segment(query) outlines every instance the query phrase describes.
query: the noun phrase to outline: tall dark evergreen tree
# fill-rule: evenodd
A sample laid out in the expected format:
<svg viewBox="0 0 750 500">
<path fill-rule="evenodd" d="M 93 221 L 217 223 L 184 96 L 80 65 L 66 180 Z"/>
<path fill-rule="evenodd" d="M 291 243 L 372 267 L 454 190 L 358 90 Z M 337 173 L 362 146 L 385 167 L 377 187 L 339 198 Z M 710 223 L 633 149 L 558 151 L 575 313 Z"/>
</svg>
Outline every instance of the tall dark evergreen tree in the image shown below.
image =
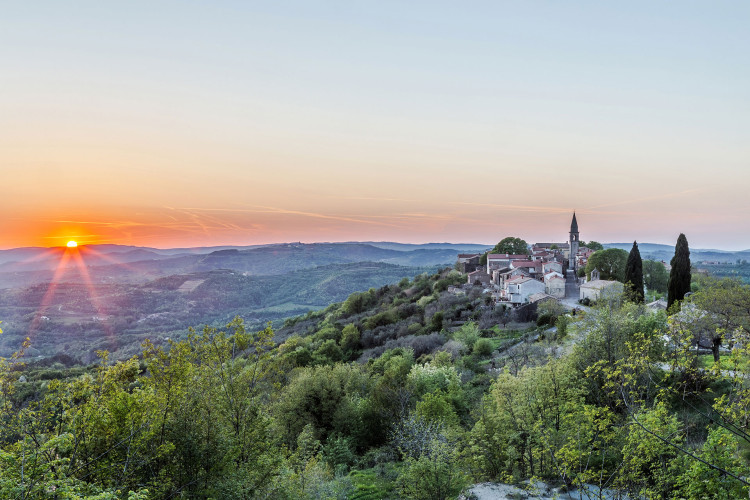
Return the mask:
<svg viewBox="0 0 750 500">
<path fill-rule="evenodd" d="M 629 254 L 625 268 L 625 283 L 629 290 L 629 298 L 636 303 L 644 303 L 644 297 L 643 266 L 637 242 L 634 242 L 633 246 Z"/>
<path fill-rule="evenodd" d="M 674 302 L 683 300 L 686 293 L 690 292 L 691 278 L 691 272 L 690 253 L 687 240 L 684 234 L 681 233 L 678 238 L 675 249 L 675 254 L 670 263 L 671 268 L 668 286 L 668 309 Z"/>
</svg>

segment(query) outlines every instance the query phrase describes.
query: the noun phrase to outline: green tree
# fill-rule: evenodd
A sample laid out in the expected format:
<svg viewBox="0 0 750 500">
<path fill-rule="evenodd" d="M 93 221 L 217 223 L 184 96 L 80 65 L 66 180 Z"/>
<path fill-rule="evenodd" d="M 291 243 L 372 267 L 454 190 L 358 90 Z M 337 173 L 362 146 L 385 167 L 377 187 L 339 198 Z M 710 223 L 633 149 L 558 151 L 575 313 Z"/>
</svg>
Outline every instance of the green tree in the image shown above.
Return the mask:
<svg viewBox="0 0 750 500">
<path fill-rule="evenodd" d="M 537 323 L 539 326 L 544 325 L 549 325 L 554 326 L 556 323 L 558 318 L 566 312 L 565 307 L 555 299 L 547 299 L 539 302 L 537 306 L 537 317 L 538 315 Z"/>
<path fill-rule="evenodd" d="M 527 242 L 520 238 L 516 237 L 506 237 L 496 244 L 494 248 L 488 253 L 497 254 L 527 255 L 529 246 Z"/>
<path fill-rule="evenodd" d="M 636 497 L 653 499 L 666 498 L 675 488 L 676 478 L 670 466 L 683 442 L 682 427 L 677 419 L 663 403 L 658 403 L 651 409 L 632 415 L 632 420 L 623 450 L 623 465 L 617 482 Z"/>
<path fill-rule="evenodd" d="M 581 245 L 586 247 L 593 251 L 597 251 L 605 249 L 604 248 L 602 244 L 598 242 L 592 240 L 587 243 L 582 242 Z"/>
<path fill-rule="evenodd" d="M 586 275 L 590 278 L 591 272 L 596 268 L 600 273 L 601 279 L 608 280 L 614 280 L 623 282 L 625 277 L 625 268 L 628 257 L 628 253 L 624 250 L 615 248 L 600 250 L 593 253 L 589 258 L 586 267 Z"/>
<path fill-rule="evenodd" d="M 475 343 L 480 337 L 480 331 L 477 325 L 473 321 L 465 322 L 463 326 L 453 333 L 453 338 L 463 343 L 467 350 L 471 351 Z"/>
<path fill-rule="evenodd" d="M 746 498 L 748 494 L 748 486 L 722 472 L 727 471 L 737 476 L 741 476 L 747 473 L 737 455 L 737 442 L 734 435 L 722 427 L 709 428 L 708 437 L 702 448 L 699 457 L 704 461 L 694 460 L 685 460 L 685 466 L 680 468 L 683 472 L 678 481 L 680 496 L 689 499 L 703 499 L 707 498 L 724 499 Z M 707 464 L 716 466 L 712 467 Z"/>
<path fill-rule="evenodd" d="M 711 314 L 701 314 L 699 324 L 701 334 L 710 338 L 715 362 L 719 362 L 719 350 L 725 341 L 732 343 L 734 334 L 739 328 L 745 333 L 750 332 L 750 286 L 743 283 L 737 279 L 727 278 L 718 279 L 707 277 L 703 280 L 703 286 L 692 295 L 692 303 L 700 310 Z"/>
<path fill-rule="evenodd" d="M 405 498 L 416 500 L 444 500 L 456 498 L 467 482 L 467 478 L 459 464 L 459 458 L 456 443 L 449 442 L 444 439 L 436 438 L 431 441 L 426 452 L 416 456 L 407 456 L 404 461 L 402 473 L 398 480 L 400 491 Z"/>
<path fill-rule="evenodd" d="M 343 327 L 340 347 L 348 355 L 360 348 L 360 333 L 355 324 L 351 323 Z"/>
<path fill-rule="evenodd" d="M 458 416 L 446 393 L 439 390 L 434 392 L 425 394 L 422 398 L 416 405 L 416 415 L 428 422 L 434 422 L 450 426 L 457 426 L 459 422 Z"/>
<path fill-rule="evenodd" d="M 485 357 L 490 356 L 494 349 L 493 345 L 490 339 L 485 338 L 481 338 L 474 344 L 473 353 L 478 356 Z"/>
<path fill-rule="evenodd" d="M 444 313 L 441 311 L 437 311 L 432 317 L 429 324 L 429 331 L 441 331 L 443 327 Z"/>
<path fill-rule="evenodd" d="M 663 293 L 667 291 L 669 276 L 663 263 L 659 261 L 649 260 L 644 260 L 642 264 L 643 268 L 643 273 L 644 285 L 648 290 Z"/>
<path fill-rule="evenodd" d="M 671 268 L 668 285 L 668 296 L 667 307 L 670 308 L 675 302 L 682 301 L 686 293 L 690 292 L 691 276 L 691 267 L 689 246 L 685 236 L 682 232 L 678 238 L 675 248 L 675 252 L 674 257 L 670 260 Z"/>
<path fill-rule="evenodd" d="M 636 303 L 643 303 L 644 299 L 644 286 L 642 261 L 637 242 L 634 242 L 626 263 L 624 280 L 628 289 L 629 298 Z"/>
<path fill-rule="evenodd" d="M 357 364 L 338 364 L 331 366 L 322 366 L 301 369 L 288 386 L 284 388 L 274 409 L 279 435 L 288 446 L 294 446 L 300 433 L 310 424 L 315 437 L 324 444 L 329 435 L 336 434 L 345 436 L 356 435 L 360 432 L 359 426 L 363 421 L 360 411 L 368 411 L 367 405 L 360 405 L 361 400 L 368 395 L 369 384 L 367 376 Z"/>
</svg>

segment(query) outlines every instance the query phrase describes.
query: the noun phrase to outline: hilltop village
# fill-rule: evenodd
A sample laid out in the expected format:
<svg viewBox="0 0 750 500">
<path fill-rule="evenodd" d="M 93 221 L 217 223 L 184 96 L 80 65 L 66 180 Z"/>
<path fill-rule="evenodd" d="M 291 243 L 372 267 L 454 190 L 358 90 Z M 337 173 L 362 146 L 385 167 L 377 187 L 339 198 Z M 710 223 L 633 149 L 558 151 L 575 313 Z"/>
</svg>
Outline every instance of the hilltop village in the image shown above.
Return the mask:
<svg viewBox="0 0 750 500">
<path fill-rule="evenodd" d="M 504 253 L 470 254 L 459 254 L 456 266 L 458 270 L 467 275 L 467 286 L 482 286 L 494 304 L 515 307 L 551 299 L 565 302 L 573 306 L 577 301 L 593 302 L 609 291 L 617 293 L 622 292 L 622 282 L 600 279 L 598 271 L 593 269 L 589 280 L 583 272 L 589 258 L 595 251 L 581 243 L 577 219 L 574 212 L 570 228 L 568 241 L 556 243 L 545 242 L 533 244 L 525 253 L 512 254 Z"/>
</svg>

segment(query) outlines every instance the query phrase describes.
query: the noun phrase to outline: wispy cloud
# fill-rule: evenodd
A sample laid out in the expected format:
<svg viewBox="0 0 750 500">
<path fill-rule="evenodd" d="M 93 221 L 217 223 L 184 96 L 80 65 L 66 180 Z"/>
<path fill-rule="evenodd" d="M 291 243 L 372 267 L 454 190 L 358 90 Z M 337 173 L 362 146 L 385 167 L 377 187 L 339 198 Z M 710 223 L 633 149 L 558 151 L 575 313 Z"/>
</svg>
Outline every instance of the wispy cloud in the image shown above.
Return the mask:
<svg viewBox="0 0 750 500">
<path fill-rule="evenodd" d="M 370 220 L 365 216 L 356 216 L 329 214 L 297 210 L 286 209 L 277 207 L 265 206 L 258 206 L 255 208 L 183 208 L 184 211 L 217 212 L 228 212 L 243 213 L 266 214 L 292 215 L 344 222 L 351 222 L 361 224 L 367 224 L 391 227 L 398 227 L 398 225 L 378 221 Z"/>
<path fill-rule="evenodd" d="M 646 197 L 642 197 L 625 200 L 609 203 L 591 206 L 585 210 L 596 210 L 601 208 L 605 208 L 632 204 L 663 199 L 671 199 L 695 194 L 702 191 L 698 189 L 691 189 L 682 191 L 657 195 Z"/>
<path fill-rule="evenodd" d="M 541 213 L 553 214 L 566 213 L 571 213 L 571 208 L 567 207 L 563 208 L 526 205 L 497 204 L 491 203 L 460 202 L 449 202 L 454 205 L 459 205 L 483 207 L 524 212 Z"/>
</svg>

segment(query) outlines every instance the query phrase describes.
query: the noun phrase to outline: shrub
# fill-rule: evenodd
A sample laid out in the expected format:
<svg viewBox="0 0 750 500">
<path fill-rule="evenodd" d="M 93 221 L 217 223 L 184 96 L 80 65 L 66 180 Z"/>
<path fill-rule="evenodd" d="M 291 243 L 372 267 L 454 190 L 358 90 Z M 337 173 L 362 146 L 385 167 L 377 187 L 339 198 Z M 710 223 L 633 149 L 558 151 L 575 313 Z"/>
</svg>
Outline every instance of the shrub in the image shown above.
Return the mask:
<svg viewBox="0 0 750 500">
<path fill-rule="evenodd" d="M 324 364 L 340 361 L 343 357 L 343 354 L 341 349 L 334 340 L 330 339 L 322 343 L 318 349 L 314 352 L 313 356 L 317 362 Z"/>
<path fill-rule="evenodd" d="M 441 390 L 448 391 L 457 387 L 460 385 L 460 380 L 456 369 L 452 366 L 436 366 L 432 364 L 414 365 L 407 377 L 408 384 L 417 396 Z"/>
<path fill-rule="evenodd" d="M 330 436 L 321 450 L 324 459 L 331 468 L 338 471 L 342 469 L 347 470 L 356 461 L 356 455 L 353 449 L 352 439 L 340 436 Z"/>
<path fill-rule="evenodd" d="M 341 347 L 344 352 L 350 353 L 356 350 L 360 347 L 360 333 L 356 326 L 352 323 L 345 326 L 342 332 L 341 343 Z"/>
<path fill-rule="evenodd" d="M 430 331 L 441 331 L 443 327 L 443 322 L 444 316 L 442 311 L 437 311 L 432 317 L 430 321 L 429 328 Z"/>
<path fill-rule="evenodd" d="M 475 343 L 480 336 L 480 331 L 475 322 L 467 322 L 458 330 L 453 334 L 453 338 L 461 342 L 470 350 L 472 349 Z"/>
<path fill-rule="evenodd" d="M 396 322 L 395 315 L 390 311 L 384 311 L 368 318 L 365 320 L 363 325 L 365 329 L 370 330 L 380 326 L 388 325 Z"/>
<path fill-rule="evenodd" d="M 566 315 L 563 315 L 558 318 L 556 323 L 557 329 L 557 336 L 561 339 L 567 335 L 567 328 L 570 322 L 570 318 Z"/>
<path fill-rule="evenodd" d="M 491 355 L 493 348 L 492 342 L 489 339 L 483 338 L 478 339 L 474 345 L 473 351 L 476 355 L 484 357 Z"/>
<path fill-rule="evenodd" d="M 416 415 L 428 422 L 433 422 L 439 424 L 443 424 L 451 426 L 455 426 L 459 424 L 458 416 L 453 406 L 448 400 L 445 393 L 441 391 L 425 394 L 422 399 L 416 405 Z"/>
<path fill-rule="evenodd" d="M 466 483 L 466 478 L 458 464 L 458 452 L 456 447 L 449 443 L 436 439 L 430 443 L 430 451 L 415 457 L 410 456 L 405 459 L 403 470 L 398 482 L 401 493 L 405 498 L 417 500 L 443 500 L 456 497 Z"/>
</svg>

